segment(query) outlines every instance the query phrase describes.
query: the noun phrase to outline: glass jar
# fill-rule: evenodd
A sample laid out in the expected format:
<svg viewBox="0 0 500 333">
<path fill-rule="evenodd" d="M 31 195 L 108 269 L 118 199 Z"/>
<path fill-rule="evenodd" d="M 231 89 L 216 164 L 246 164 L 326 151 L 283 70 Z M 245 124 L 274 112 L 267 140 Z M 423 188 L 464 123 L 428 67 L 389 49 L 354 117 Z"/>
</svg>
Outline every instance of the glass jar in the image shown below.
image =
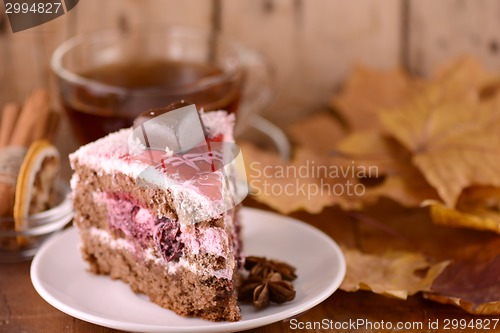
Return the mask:
<svg viewBox="0 0 500 333">
<path fill-rule="evenodd" d="M 28 260 L 32 258 L 40 246 L 48 237 L 61 230 L 73 219 L 73 208 L 72 201 L 69 195 L 70 189 L 67 183 L 59 181 L 56 190 L 56 205 L 50 209 L 30 216 L 22 223 L 29 227 L 22 231 L 15 231 L 15 222 L 13 217 L 0 217 L 0 263 L 13 262 Z"/>
</svg>

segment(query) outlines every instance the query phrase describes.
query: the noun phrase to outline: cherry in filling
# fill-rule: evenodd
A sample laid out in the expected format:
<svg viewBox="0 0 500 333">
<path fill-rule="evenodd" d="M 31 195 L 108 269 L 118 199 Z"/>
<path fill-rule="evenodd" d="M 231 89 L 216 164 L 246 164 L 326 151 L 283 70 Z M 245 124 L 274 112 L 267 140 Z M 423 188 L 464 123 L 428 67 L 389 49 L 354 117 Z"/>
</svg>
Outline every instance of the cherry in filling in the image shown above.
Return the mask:
<svg viewBox="0 0 500 333">
<path fill-rule="evenodd" d="M 106 193 L 106 200 L 108 211 L 108 216 L 112 230 L 123 233 L 125 237 L 131 240 L 144 248 L 148 246 L 149 241 L 153 239 L 154 243 L 165 260 L 170 261 L 176 260 L 181 256 L 184 245 L 180 240 L 181 233 L 180 229 L 180 225 L 178 221 L 164 217 L 158 218 L 152 215 L 148 209 L 140 206 L 136 200 L 128 193 Z"/>
</svg>

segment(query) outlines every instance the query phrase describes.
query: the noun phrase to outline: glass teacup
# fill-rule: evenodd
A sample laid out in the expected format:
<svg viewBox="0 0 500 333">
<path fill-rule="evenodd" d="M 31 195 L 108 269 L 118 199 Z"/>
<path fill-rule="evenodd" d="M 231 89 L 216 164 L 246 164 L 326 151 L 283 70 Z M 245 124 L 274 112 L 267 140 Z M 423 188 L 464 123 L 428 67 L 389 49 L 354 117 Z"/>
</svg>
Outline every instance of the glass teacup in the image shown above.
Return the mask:
<svg viewBox="0 0 500 333">
<path fill-rule="evenodd" d="M 206 111 L 223 109 L 237 114 L 237 134 L 254 122 L 251 118 L 269 104 L 272 95 L 270 70 L 268 64 L 262 56 L 216 33 L 195 28 L 177 26 L 153 31 L 128 31 L 113 30 L 77 36 L 59 45 L 52 58 L 52 67 L 57 77 L 61 100 L 75 132 L 82 143 L 87 143 L 121 128 L 132 126 L 135 117 L 148 109 L 160 108 L 181 100 L 190 101 Z"/>
</svg>

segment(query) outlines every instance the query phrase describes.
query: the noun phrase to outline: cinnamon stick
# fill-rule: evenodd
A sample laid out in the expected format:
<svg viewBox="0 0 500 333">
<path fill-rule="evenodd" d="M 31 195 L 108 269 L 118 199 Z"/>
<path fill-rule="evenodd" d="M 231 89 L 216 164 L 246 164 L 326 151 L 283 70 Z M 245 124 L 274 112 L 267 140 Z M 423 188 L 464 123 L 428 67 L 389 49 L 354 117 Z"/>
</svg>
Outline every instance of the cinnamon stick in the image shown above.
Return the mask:
<svg viewBox="0 0 500 333">
<path fill-rule="evenodd" d="M 19 116 L 20 106 L 14 103 L 9 103 L 4 106 L 2 115 L 2 119 L 0 131 L 0 148 L 3 148 L 7 146 L 9 142 L 16 125 Z M 11 215 L 11 211 L 13 204 L 13 190 L 12 185 L 8 184 L 0 183 L 0 216 Z"/>
<path fill-rule="evenodd" d="M 56 111 L 52 111 L 49 116 L 49 118 L 45 133 L 44 138 L 48 140 L 52 143 L 54 143 L 56 139 L 56 136 L 58 132 L 58 128 L 60 123 L 61 117 L 60 113 Z"/>
<path fill-rule="evenodd" d="M 0 217 L 11 216 L 12 216 L 12 210 L 14 205 L 13 200 L 14 199 L 13 192 L 13 188 L 11 185 L 0 183 L 0 193 L 1 197 L 0 202 Z"/>
<path fill-rule="evenodd" d="M 28 148 L 34 138 L 34 135 L 43 135 L 43 130 L 39 130 L 35 131 L 37 124 L 42 123 L 44 129 L 47 120 L 43 119 L 40 119 L 40 115 L 47 118 L 50 111 L 50 98 L 48 92 L 43 89 L 37 89 L 30 94 L 26 99 L 14 127 L 10 132 L 11 134 L 6 145 L 11 146 L 19 146 Z M 0 184 L 0 216 L 12 215 L 13 199 L 12 195 L 14 191 L 11 184 Z"/>
<path fill-rule="evenodd" d="M 0 148 L 7 146 L 10 140 L 10 138 L 15 127 L 19 115 L 20 107 L 17 103 L 9 103 L 4 106 L 2 116 L 0 131 Z"/>
<path fill-rule="evenodd" d="M 46 113 L 45 109 L 50 107 L 50 98 L 48 92 L 43 89 L 39 89 L 32 92 L 26 99 L 15 128 L 9 141 L 9 145 L 28 147 L 30 144 L 33 137 L 33 131 L 35 130 L 37 123 L 42 121 L 38 118 L 40 114 L 45 115 Z"/>
<path fill-rule="evenodd" d="M 50 97 L 48 93 L 44 91 L 40 101 L 39 110 L 38 108 L 36 116 L 38 120 L 35 125 L 31 139 L 31 142 L 38 140 L 47 138 L 48 133 L 48 129 L 51 111 L 50 106 Z"/>
</svg>

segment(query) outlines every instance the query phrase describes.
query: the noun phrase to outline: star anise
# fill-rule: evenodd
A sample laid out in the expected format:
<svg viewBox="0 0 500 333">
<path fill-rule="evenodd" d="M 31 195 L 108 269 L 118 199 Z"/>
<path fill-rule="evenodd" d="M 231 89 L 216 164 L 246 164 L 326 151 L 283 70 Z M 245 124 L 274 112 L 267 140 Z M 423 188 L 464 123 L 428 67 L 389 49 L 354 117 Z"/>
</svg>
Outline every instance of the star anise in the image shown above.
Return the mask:
<svg viewBox="0 0 500 333">
<path fill-rule="evenodd" d="M 270 299 L 268 284 L 264 283 L 257 286 L 254 291 L 253 302 L 254 308 L 259 309 L 265 308 L 269 305 Z"/>
<path fill-rule="evenodd" d="M 270 295 L 270 300 L 278 304 L 281 304 L 292 300 L 296 297 L 296 292 L 292 283 L 288 281 L 283 280 L 281 275 L 278 273 L 274 273 L 269 276 L 268 284 Z"/>
<path fill-rule="evenodd" d="M 269 260 L 263 257 L 250 256 L 245 259 L 245 269 L 249 271 L 249 276 L 255 276 L 263 278 L 267 277 L 270 273 L 280 273 L 283 279 L 283 280 L 290 281 L 296 280 L 297 276 L 295 273 L 295 267 L 283 262 L 275 260 Z"/>
<path fill-rule="evenodd" d="M 283 280 L 280 273 L 271 273 L 266 278 L 262 279 L 251 277 L 244 282 L 240 288 L 239 293 L 239 297 L 240 301 L 249 302 L 253 302 L 254 307 L 257 309 L 261 309 L 267 307 L 271 301 L 280 304 L 293 300 L 295 298 L 296 292 L 292 283 L 288 281 Z"/>
<path fill-rule="evenodd" d="M 265 308 L 271 301 L 280 304 L 294 299 L 296 294 L 293 284 L 290 281 L 296 278 L 294 267 L 282 262 L 274 260 L 268 260 L 262 257 L 248 256 L 245 262 L 245 269 L 249 271 L 248 277 L 243 282 L 239 289 L 239 299 L 243 302 L 253 302 L 254 307 L 257 309 Z"/>
</svg>

